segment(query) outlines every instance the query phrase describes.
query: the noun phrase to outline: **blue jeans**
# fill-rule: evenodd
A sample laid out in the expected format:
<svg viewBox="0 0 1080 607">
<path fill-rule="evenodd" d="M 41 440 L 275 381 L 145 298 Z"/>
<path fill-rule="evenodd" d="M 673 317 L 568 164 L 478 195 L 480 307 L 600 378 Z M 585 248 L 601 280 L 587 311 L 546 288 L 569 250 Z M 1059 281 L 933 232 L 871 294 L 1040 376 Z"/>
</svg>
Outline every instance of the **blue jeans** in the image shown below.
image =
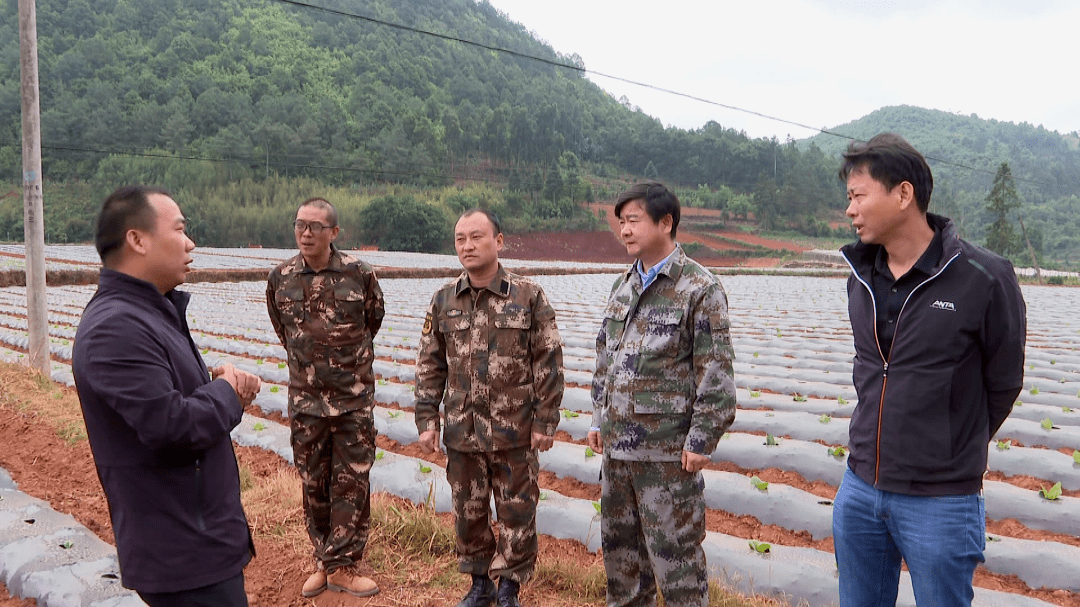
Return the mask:
<svg viewBox="0 0 1080 607">
<path fill-rule="evenodd" d="M 848 469 L 834 501 L 833 532 L 841 607 L 894 607 L 897 597 L 902 558 L 907 564 L 917 604 L 923 606 L 970 606 L 973 598 L 972 580 L 975 567 L 984 560 L 985 538 L 985 505 L 981 494 L 945 496 L 913 496 L 877 490 Z"/>
</svg>

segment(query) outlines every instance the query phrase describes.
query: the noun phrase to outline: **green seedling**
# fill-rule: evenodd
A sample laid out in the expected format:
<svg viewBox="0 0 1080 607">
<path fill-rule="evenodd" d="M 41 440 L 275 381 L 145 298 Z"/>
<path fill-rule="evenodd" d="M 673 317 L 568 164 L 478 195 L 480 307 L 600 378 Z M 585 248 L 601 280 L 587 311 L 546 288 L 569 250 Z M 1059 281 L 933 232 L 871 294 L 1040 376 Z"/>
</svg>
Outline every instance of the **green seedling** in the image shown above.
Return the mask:
<svg viewBox="0 0 1080 607">
<path fill-rule="evenodd" d="M 778 446 L 780 441 L 777 437 L 767 433 L 766 437 L 766 441 L 764 444 L 767 446 Z"/>
<path fill-rule="evenodd" d="M 388 412 L 388 418 L 393 419 L 395 419 L 403 416 L 403 412 L 399 411 L 392 411 Z"/>
<path fill-rule="evenodd" d="M 203 349 L 202 349 L 201 353 L 204 355 L 208 354 L 209 350 L 209 348 L 205 348 Z"/>
<path fill-rule="evenodd" d="M 831 422 L 832 420 L 831 416 L 827 414 L 822 414 L 818 419 L 819 422 L 823 424 L 827 424 Z"/>
<path fill-rule="evenodd" d="M 1054 428 L 1052 420 L 1049 418 L 1045 418 L 1040 423 L 1041 427 L 1046 430 L 1050 430 Z"/>
<path fill-rule="evenodd" d="M 60 544 L 60 547 L 64 549 L 69 549 L 73 547 L 74 546 L 74 542 L 70 540 L 66 540 Z"/>
<path fill-rule="evenodd" d="M 1063 406 L 1061 410 L 1066 413 L 1070 413 L 1074 410 L 1072 408 L 1067 406 Z"/>
<path fill-rule="evenodd" d="M 1074 450 L 1073 457 L 1074 461 L 1078 464 L 1080 464 L 1080 451 L 1076 450 Z"/>
<path fill-rule="evenodd" d="M 384 386 L 388 385 L 387 384 L 387 381 L 384 379 L 378 379 L 377 381 L 377 385 Z"/>
<path fill-rule="evenodd" d="M 256 365 L 260 365 L 264 364 L 264 360 L 262 359 L 257 359 L 255 362 Z"/>
<path fill-rule="evenodd" d="M 546 500 L 548 497 L 548 493 L 546 492 L 541 492 L 539 496 L 539 499 L 542 500 Z"/>
<path fill-rule="evenodd" d="M 795 393 L 793 397 L 793 401 L 798 402 L 806 402 L 808 397 Z"/>
<path fill-rule="evenodd" d="M 579 417 L 580 414 L 575 411 L 570 410 L 566 409 L 563 409 L 562 412 L 563 417 L 570 419 Z"/>
<path fill-rule="evenodd" d="M 1011 440 L 998 440 L 996 443 L 996 447 L 999 451 L 1003 451 L 1011 449 Z"/>
<path fill-rule="evenodd" d="M 842 397 L 837 397 L 837 401 L 839 405 L 844 405 L 848 404 L 848 401 Z"/>
<path fill-rule="evenodd" d="M 1063 377 L 1059 379 L 1059 383 L 1063 383 L 1062 384 L 1066 383 L 1066 379 Z"/>
<path fill-rule="evenodd" d="M 1039 492 L 1042 497 L 1048 500 L 1056 500 L 1061 496 L 1062 490 L 1061 482 L 1058 482 L 1048 489 L 1044 487 L 1042 487 Z"/>
<path fill-rule="evenodd" d="M 990 542 L 1000 542 L 1002 538 L 993 536 L 987 535 L 986 540 Z"/>
<path fill-rule="evenodd" d="M 754 358 L 758 358 L 759 357 L 759 353 L 758 352 L 754 352 L 753 355 Z"/>
<path fill-rule="evenodd" d="M 761 396 L 761 392 L 759 391 L 751 390 L 749 394 L 751 398 L 756 398 Z"/>
<path fill-rule="evenodd" d="M 772 418 L 770 417 L 775 417 L 775 414 L 770 412 L 765 414 L 765 417 Z"/>
<path fill-rule="evenodd" d="M 1023 404 L 1023 402 L 1019 400 L 1017 400 L 1014 404 L 1014 406 L 1022 406 Z M 1078 396 L 1080 396 L 1079 394 Z"/>
<path fill-rule="evenodd" d="M 277 368 L 280 369 L 284 369 L 287 365 L 287 364 L 283 362 L 279 362 L 277 365 Z"/>
<path fill-rule="evenodd" d="M 256 422 L 253 426 L 253 430 L 257 432 L 261 431 L 266 429 L 266 425 L 261 422 Z"/>
<path fill-rule="evenodd" d="M 776 331 L 776 335 L 778 338 L 782 338 L 782 333 L 780 329 L 778 327 Z"/>
<path fill-rule="evenodd" d="M 728 432 L 726 432 L 722 435 L 721 440 L 730 440 L 731 436 L 732 435 Z"/>
<path fill-rule="evenodd" d="M 270 388 L 270 392 L 272 393 L 276 393 L 280 390 L 279 386 L 271 386 Z"/>
<path fill-rule="evenodd" d="M 596 454 L 592 449 L 591 447 L 586 447 L 585 452 L 585 457 L 588 458 L 594 457 Z"/>
<path fill-rule="evenodd" d="M 421 464 L 420 462 L 419 467 L 420 472 L 425 474 L 430 473 L 433 469 L 429 466 L 425 466 L 422 462 Z"/>
<path fill-rule="evenodd" d="M 757 475 L 752 476 L 750 480 L 752 485 L 756 488 L 761 491 L 767 491 L 769 483 L 760 479 Z"/>
<path fill-rule="evenodd" d="M 1038 395 L 1040 391 L 1038 387 L 1032 386 L 1032 388 L 1028 392 L 1032 395 Z"/>
<path fill-rule="evenodd" d="M 592 504 L 597 514 L 600 514 L 602 510 L 601 504 L 600 502 L 594 501 Z"/>
<path fill-rule="evenodd" d="M 836 457 L 844 457 L 846 454 L 846 448 L 842 446 L 837 446 L 835 447 L 830 447 L 828 450 L 829 455 Z"/>
<path fill-rule="evenodd" d="M 771 548 L 771 544 L 763 542 L 759 542 L 754 540 L 749 540 L 748 544 L 752 549 L 758 553 L 762 554 L 766 554 L 770 552 Z"/>
<path fill-rule="evenodd" d="M 66 340 L 62 340 L 62 345 L 64 345 L 66 346 L 70 344 L 69 340 L 65 339 Z"/>
<path fill-rule="evenodd" d="M 375 457 L 376 460 L 380 460 L 384 458 L 385 456 L 385 451 L 378 451 Z"/>
<path fill-rule="evenodd" d="M 1050 363 L 1052 365 L 1056 364 L 1056 362 L 1053 358 L 1052 360 L 1051 358 Z"/>
</svg>

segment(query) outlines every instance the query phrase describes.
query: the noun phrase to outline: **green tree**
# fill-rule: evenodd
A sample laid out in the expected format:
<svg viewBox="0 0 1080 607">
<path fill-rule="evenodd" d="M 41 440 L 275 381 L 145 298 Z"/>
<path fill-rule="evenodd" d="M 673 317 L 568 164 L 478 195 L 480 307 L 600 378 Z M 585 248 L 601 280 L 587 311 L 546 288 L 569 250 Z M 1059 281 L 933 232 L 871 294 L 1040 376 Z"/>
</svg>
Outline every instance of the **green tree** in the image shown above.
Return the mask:
<svg viewBox="0 0 1080 607">
<path fill-rule="evenodd" d="M 399 196 L 390 195 L 373 199 L 363 210 L 360 215 L 364 237 L 369 242 L 375 242 L 381 250 L 427 252 L 437 252 L 447 247 L 451 238 L 451 230 L 449 222 L 444 213 L 436 208 L 418 201 L 413 196 L 407 195 Z"/>
<path fill-rule="evenodd" d="M 1013 210 L 1019 208 L 1021 204 L 1008 163 L 1004 161 L 1000 166 L 994 180 L 992 189 L 986 200 L 986 210 L 995 219 L 986 230 L 985 244 L 988 249 L 1001 255 L 1007 256 L 1020 250 L 1019 238 L 1015 232 L 1011 215 Z"/>
</svg>

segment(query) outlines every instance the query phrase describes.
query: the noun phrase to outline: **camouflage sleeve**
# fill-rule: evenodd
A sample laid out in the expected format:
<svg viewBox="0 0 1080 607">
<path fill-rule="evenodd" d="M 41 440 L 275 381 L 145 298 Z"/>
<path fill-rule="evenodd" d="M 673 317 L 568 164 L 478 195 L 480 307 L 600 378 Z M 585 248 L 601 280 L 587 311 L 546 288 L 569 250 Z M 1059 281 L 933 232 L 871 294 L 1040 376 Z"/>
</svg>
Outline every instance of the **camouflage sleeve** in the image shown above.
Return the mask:
<svg viewBox="0 0 1080 607">
<path fill-rule="evenodd" d="M 278 277 L 277 271 L 273 270 L 268 277 L 266 293 L 266 300 L 268 315 L 276 334 L 284 347 L 287 347 L 283 325 L 280 317 L 280 313 L 276 304 L 275 293 L 277 289 Z"/>
<path fill-rule="evenodd" d="M 723 434 L 732 424 L 735 416 L 736 396 L 733 367 L 734 351 L 731 342 L 726 293 L 718 283 L 708 287 L 692 311 L 694 327 L 693 348 L 693 362 L 695 378 L 695 396 L 692 408 L 691 426 L 684 444 L 684 450 L 700 454 L 711 454 Z"/>
<path fill-rule="evenodd" d="M 604 399 L 604 388 L 610 361 L 606 354 L 606 327 L 603 320 L 596 339 L 596 367 L 593 375 L 591 391 L 593 410 L 591 428 L 600 428 L 603 421 L 603 414 L 602 407 Z M 622 281 L 622 275 L 614 281 L 609 294 L 609 299 L 618 289 Z"/>
<path fill-rule="evenodd" d="M 564 392 L 564 384 L 562 342 L 557 325 L 555 312 L 542 289 L 537 288 L 537 294 L 533 303 L 534 320 L 532 324 L 530 343 L 532 366 L 532 374 L 536 403 L 533 414 L 532 432 L 549 436 L 555 435 L 560 418 L 559 410 Z"/>
<path fill-rule="evenodd" d="M 415 370 L 416 379 L 414 417 L 418 432 L 440 429 L 439 406 L 443 397 L 448 371 L 445 340 L 438 328 L 438 308 L 434 297 L 424 321 Z"/>
<path fill-rule="evenodd" d="M 367 292 L 365 298 L 365 304 L 366 308 L 365 313 L 366 323 L 372 339 L 376 336 L 381 327 L 385 314 L 385 304 L 382 290 L 373 268 L 366 267 L 365 284 Z"/>
</svg>

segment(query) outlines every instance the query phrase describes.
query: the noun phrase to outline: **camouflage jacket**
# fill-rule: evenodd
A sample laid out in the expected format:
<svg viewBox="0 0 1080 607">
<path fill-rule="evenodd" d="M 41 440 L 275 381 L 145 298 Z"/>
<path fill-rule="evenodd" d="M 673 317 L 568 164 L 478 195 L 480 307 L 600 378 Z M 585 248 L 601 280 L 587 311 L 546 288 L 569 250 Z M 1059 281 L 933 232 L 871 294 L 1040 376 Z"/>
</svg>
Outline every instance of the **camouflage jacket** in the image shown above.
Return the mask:
<svg viewBox="0 0 1080 607">
<path fill-rule="evenodd" d="M 374 359 L 373 340 L 381 325 L 384 315 L 383 294 L 370 264 L 344 254 L 332 245 L 332 252 L 328 266 L 319 272 L 312 270 L 300 254 L 282 263 L 269 274 L 266 295 L 268 313 L 274 328 L 288 355 L 289 376 L 289 411 L 314 415 L 333 416 L 374 405 L 374 379 L 372 364 Z"/>
<path fill-rule="evenodd" d="M 734 352 L 731 344 L 726 295 L 716 275 L 686 256 L 680 246 L 643 293 L 639 274 L 633 266 L 616 280 L 605 309 L 603 323 L 596 340 L 597 359 L 592 388 L 594 411 L 593 427 L 600 427 L 606 455 L 620 460 L 679 461 L 684 450 L 709 455 L 734 419 L 736 402 L 733 369 Z"/>
<path fill-rule="evenodd" d="M 416 366 L 415 422 L 420 432 L 440 429 L 439 404 L 444 403 L 446 446 L 457 451 L 486 452 L 530 446 L 532 432 L 553 436 L 559 421 L 559 410 L 564 388 L 561 341 L 553 310 L 541 288 L 531 280 L 508 272 L 500 266 L 489 287 L 473 290 L 465 273 L 435 293 L 424 323 Z"/>
</svg>

